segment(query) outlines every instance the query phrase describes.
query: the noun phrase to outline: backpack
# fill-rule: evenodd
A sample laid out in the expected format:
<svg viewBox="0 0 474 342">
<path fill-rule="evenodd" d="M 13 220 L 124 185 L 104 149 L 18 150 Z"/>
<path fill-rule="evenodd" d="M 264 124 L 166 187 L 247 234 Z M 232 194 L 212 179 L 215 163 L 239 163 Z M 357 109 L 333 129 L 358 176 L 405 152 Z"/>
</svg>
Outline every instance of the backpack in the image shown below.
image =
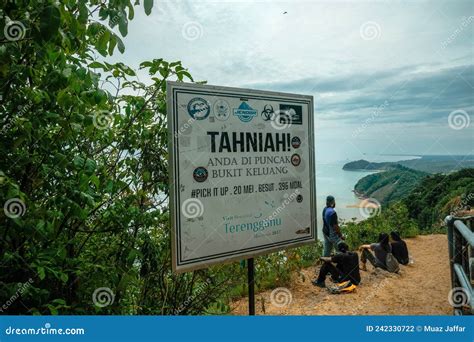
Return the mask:
<svg viewBox="0 0 474 342">
<path fill-rule="evenodd" d="M 345 281 L 345 282 L 338 283 L 337 285 L 332 287 L 328 287 L 328 291 L 332 294 L 337 294 L 350 293 L 355 291 L 357 287 L 357 286 L 353 284 L 349 281 Z"/>
<path fill-rule="evenodd" d="M 398 272 L 400 269 L 399 264 L 397 260 L 391 252 L 388 252 L 386 258 L 386 263 L 387 271 L 394 273 L 398 273 Z"/>
</svg>

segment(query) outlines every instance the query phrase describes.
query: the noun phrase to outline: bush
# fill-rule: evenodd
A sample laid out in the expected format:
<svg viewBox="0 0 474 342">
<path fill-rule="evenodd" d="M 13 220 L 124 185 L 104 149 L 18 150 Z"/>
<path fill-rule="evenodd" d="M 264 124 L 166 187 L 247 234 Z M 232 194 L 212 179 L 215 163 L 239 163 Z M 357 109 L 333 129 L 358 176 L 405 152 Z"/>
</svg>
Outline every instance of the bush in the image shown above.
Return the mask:
<svg viewBox="0 0 474 342">
<path fill-rule="evenodd" d="M 346 222 L 342 227 L 342 232 L 346 237 L 346 241 L 351 249 L 356 249 L 361 245 L 376 242 L 378 239 L 379 234 L 383 232 L 388 233 L 395 231 L 399 232 L 401 236 L 406 238 L 416 236 L 419 230 L 415 220 L 409 218 L 407 207 L 400 201 L 389 206 L 385 209 L 383 208 L 375 215 L 361 222 Z"/>
</svg>

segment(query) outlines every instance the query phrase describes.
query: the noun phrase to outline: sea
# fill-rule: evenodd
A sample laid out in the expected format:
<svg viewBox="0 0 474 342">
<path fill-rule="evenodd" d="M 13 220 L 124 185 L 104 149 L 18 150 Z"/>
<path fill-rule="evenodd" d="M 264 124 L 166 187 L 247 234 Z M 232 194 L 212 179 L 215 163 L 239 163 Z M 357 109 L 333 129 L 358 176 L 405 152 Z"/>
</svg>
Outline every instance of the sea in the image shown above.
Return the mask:
<svg viewBox="0 0 474 342">
<path fill-rule="evenodd" d="M 322 239 L 322 211 L 325 206 L 326 197 L 330 195 L 334 196 L 336 200 L 336 210 L 339 220 L 349 221 L 353 220 L 360 221 L 364 219 L 358 205 L 361 201 L 353 192 L 354 187 L 358 180 L 377 171 L 347 171 L 343 170 L 343 165 L 357 159 L 347 159 L 338 161 L 316 161 L 316 188 L 317 204 L 318 226 L 318 238 Z M 363 158 L 371 162 L 386 162 L 404 160 L 419 158 L 418 156 L 372 155 Z"/>
</svg>

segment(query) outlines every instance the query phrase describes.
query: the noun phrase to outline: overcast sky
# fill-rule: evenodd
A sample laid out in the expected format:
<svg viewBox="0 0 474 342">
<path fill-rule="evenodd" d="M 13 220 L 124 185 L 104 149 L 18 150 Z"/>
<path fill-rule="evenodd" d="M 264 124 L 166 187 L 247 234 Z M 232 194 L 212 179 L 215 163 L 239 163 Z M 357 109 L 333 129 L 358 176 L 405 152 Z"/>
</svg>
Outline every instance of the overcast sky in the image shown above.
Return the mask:
<svg viewBox="0 0 474 342">
<path fill-rule="evenodd" d="M 147 17 L 142 10 L 136 10 L 136 17 L 129 25 L 129 33 L 125 40 L 126 52 L 113 57 L 137 69 L 141 61 L 160 57 L 170 61 L 181 60 L 196 80 L 206 80 L 209 84 L 281 91 L 313 95 L 315 99 L 317 161 L 370 158 L 362 154 L 474 154 L 474 1 L 294 1 L 156 1 L 152 14 Z"/>
</svg>

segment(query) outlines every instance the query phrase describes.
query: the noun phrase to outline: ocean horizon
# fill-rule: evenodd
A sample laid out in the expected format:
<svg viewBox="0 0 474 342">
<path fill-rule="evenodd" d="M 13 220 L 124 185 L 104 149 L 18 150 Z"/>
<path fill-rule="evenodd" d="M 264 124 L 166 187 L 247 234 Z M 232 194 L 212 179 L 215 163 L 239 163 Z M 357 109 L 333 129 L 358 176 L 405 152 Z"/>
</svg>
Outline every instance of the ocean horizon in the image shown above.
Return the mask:
<svg viewBox="0 0 474 342">
<path fill-rule="evenodd" d="M 336 210 L 340 222 L 353 220 L 360 221 L 366 219 L 362 215 L 358 206 L 361 200 L 356 195 L 353 191 L 355 185 L 361 178 L 380 171 L 367 171 L 359 170 L 353 171 L 343 170 L 343 164 L 360 159 L 365 159 L 371 162 L 389 162 L 421 158 L 420 156 L 394 155 L 366 155 L 362 158 L 358 157 L 335 161 L 316 161 L 316 190 L 317 206 L 318 228 L 318 239 L 322 239 L 322 211 L 325 206 L 325 200 L 328 195 L 334 196 L 336 200 Z"/>
</svg>

